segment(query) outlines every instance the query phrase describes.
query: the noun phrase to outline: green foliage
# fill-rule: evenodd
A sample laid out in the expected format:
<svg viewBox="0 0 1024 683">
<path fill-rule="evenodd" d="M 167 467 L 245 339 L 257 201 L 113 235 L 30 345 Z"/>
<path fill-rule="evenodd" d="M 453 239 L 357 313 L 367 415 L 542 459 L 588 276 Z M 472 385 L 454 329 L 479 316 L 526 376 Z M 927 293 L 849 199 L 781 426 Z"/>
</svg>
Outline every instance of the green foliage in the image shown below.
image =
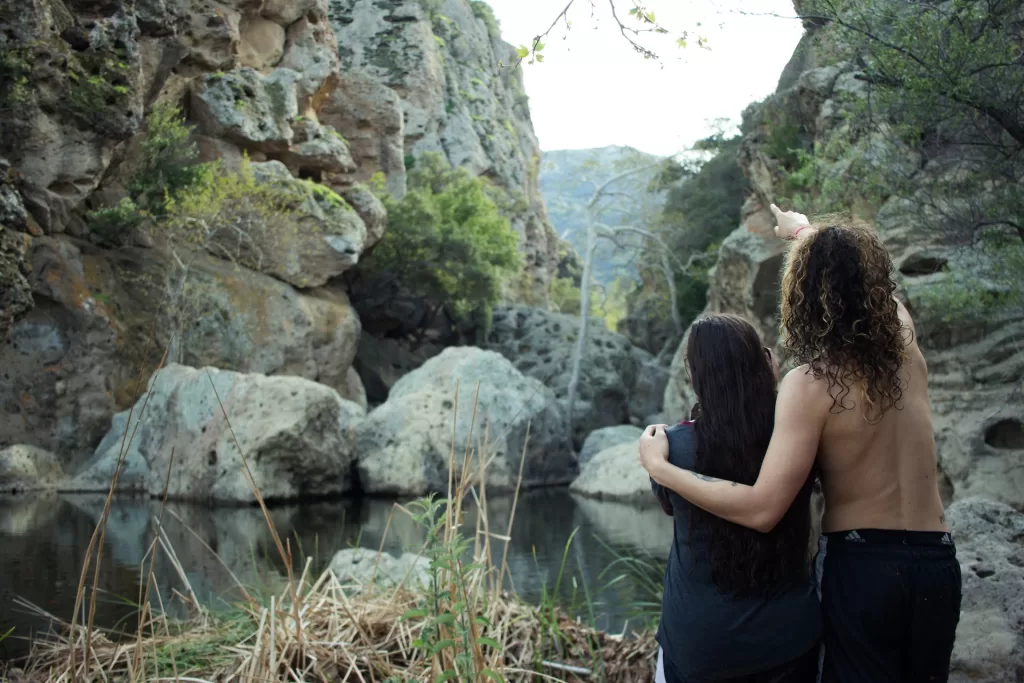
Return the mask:
<svg viewBox="0 0 1024 683">
<path fill-rule="evenodd" d="M 673 277 L 676 293 L 676 309 L 683 326 L 687 325 L 705 309 L 709 284 L 708 271 L 715 263 L 718 244 L 739 225 L 741 207 L 750 189 L 737 160 L 741 138 L 718 135 L 696 143 L 695 150 L 713 153 L 710 158 L 689 167 L 667 168 L 655 182 L 668 186 L 668 195 L 654 229 L 677 260 L 690 263 L 689 269 L 673 268 Z M 638 263 L 641 285 L 627 294 L 627 306 L 630 313 L 629 330 L 650 329 L 650 336 L 641 335 L 650 345 L 647 350 L 656 353 L 675 333 L 672 321 L 671 296 L 662 265 L 662 247 L 650 243 Z M 642 339 L 630 332 L 636 343 Z"/>
<path fill-rule="evenodd" d="M 549 301 L 551 310 L 562 313 L 578 315 L 580 309 L 581 295 L 580 289 L 574 280 L 568 277 L 564 278 L 560 277 L 552 280 L 549 287 Z"/>
<path fill-rule="evenodd" d="M 158 211 L 167 199 L 192 186 L 203 183 L 207 178 L 208 173 L 204 165 L 198 162 L 199 154 L 197 147 L 191 139 L 191 128 L 186 125 L 180 109 L 168 103 L 162 103 L 155 106 L 147 119 L 146 133 L 141 145 L 141 157 L 139 166 L 129 187 L 130 194 L 137 203 L 146 208 Z"/>
<path fill-rule="evenodd" d="M 32 67 L 28 51 L 16 49 L 0 52 L 0 108 L 7 108 L 24 104 L 30 101 L 32 97 L 32 91 L 30 81 Z"/>
<path fill-rule="evenodd" d="M 67 103 L 68 108 L 77 119 L 90 126 L 102 126 L 110 114 L 115 115 L 128 105 L 131 93 L 130 84 L 131 66 L 124 61 L 126 57 L 123 49 L 92 49 L 69 56 L 67 74 L 70 81 L 70 90 Z"/>
<path fill-rule="evenodd" d="M 92 232 L 105 242 L 116 243 L 128 231 L 140 225 L 144 219 L 144 215 L 133 200 L 129 197 L 124 197 L 115 206 L 102 208 L 88 214 L 87 221 Z"/>
<path fill-rule="evenodd" d="M 400 201 L 381 191 L 379 181 L 377 187 L 388 213 L 389 227 L 383 238 L 359 267 L 366 272 L 394 276 L 406 288 L 444 307 L 458 319 L 477 313 L 487 316 L 499 299 L 503 283 L 519 271 L 522 262 L 518 253 L 518 238 L 499 209 L 510 201 L 502 190 L 460 168 L 452 169 L 440 154 L 423 154 L 408 176 L 408 191 Z"/>
<path fill-rule="evenodd" d="M 635 550 L 627 547 L 614 547 L 607 544 L 599 537 L 595 536 L 596 540 L 610 552 L 615 558 L 599 575 L 602 593 L 614 589 L 626 588 L 634 598 L 628 605 L 630 619 L 637 620 L 645 628 L 656 628 L 660 616 L 665 572 L 665 560 L 647 553 L 639 553 Z"/>
<path fill-rule="evenodd" d="M 930 317 L 949 323 L 974 320 L 980 323 L 989 321 L 993 310 L 1020 310 L 1024 305 L 1024 289 L 1019 281 L 1024 270 L 1024 240 L 1013 232 L 990 230 L 977 247 L 959 254 L 946 275 L 935 282 L 923 285 L 914 301 L 930 313 Z"/>
<path fill-rule="evenodd" d="M 423 624 L 419 636 L 411 645 L 444 668 L 434 681 L 458 680 L 472 683 L 487 678 L 499 682 L 505 680 L 500 674 L 484 665 L 492 653 L 500 653 L 503 647 L 496 639 L 486 636 L 491 625 L 485 616 L 486 595 L 481 595 L 474 575 L 484 570 L 483 566 L 463 561 L 472 545 L 458 530 L 458 526 L 449 522 L 449 511 L 454 503 L 448 500 L 438 500 L 431 497 L 409 503 L 414 522 L 425 531 L 425 554 L 430 562 L 425 596 L 418 607 L 403 615 L 402 620 L 417 620 Z"/>
<path fill-rule="evenodd" d="M 211 179 L 211 166 L 198 162 L 198 150 L 191 138 L 192 129 L 186 124 L 179 108 L 169 104 L 157 104 L 147 118 L 147 128 L 140 147 L 141 151 L 138 167 L 128 188 L 128 195 L 113 207 L 106 207 L 87 213 L 86 219 L 91 230 L 104 241 L 115 244 L 127 233 L 151 218 L 165 216 L 168 204 L 177 196 L 208 184 Z"/>
<path fill-rule="evenodd" d="M 715 155 L 709 159 L 690 177 L 685 177 L 670 189 L 660 220 L 662 231 L 669 246 L 678 256 L 688 258 L 690 251 L 704 251 L 713 244 L 722 240 L 739 225 L 740 210 L 748 192 L 748 185 L 737 160 L 740 143 L 739 136 L 721 142 Z"/>
</svg>

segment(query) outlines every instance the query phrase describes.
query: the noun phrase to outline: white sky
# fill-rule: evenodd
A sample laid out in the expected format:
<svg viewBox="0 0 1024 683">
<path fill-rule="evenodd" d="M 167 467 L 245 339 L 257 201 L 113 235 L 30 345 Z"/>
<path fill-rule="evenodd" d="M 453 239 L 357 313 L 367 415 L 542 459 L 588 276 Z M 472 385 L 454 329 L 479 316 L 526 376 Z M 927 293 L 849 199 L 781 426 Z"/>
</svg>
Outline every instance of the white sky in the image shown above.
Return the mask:
<svg viewBox="0 0 1024 683">
<path fill-rule="evenodd" d="M 544 43 L 545 62 L 523 66 L 534 125 L 543 150 L 590 148 L 621 144 L 659 155 L 675 154 L 712 131 L 711 120 L 725 117 L 737 122 L 746 105 L 772 92 L 802 33 L 801 21 L 794 19 L 792 0 L 646 0 L 647 7 L 657 12 L 657 21 L 674 33 L 672 37 L 647 36 L 643 44 L 655 46 L 664 66 L 637 55 L 620 35 L 604 0 L 595 0 L 598 11 L 592 20 L 589 0 L 577 0 L 569 15 L 572 25 L 565 40 L 565 27 L 560 23 Z M 549 26 L 568 0 L 489 0 L 500 22 L 504 39 L 515 45 L 526 44 Z M 687 49 L 675 47 L 675 35 L 685 30 L 691 33 Z M 696 33 L 708 37 L 710 50 L 699 49 L 694 38 Z M 631 20 L 623 14 L 633 4 L 620 0 L 620 19 Z"/>
</svg>

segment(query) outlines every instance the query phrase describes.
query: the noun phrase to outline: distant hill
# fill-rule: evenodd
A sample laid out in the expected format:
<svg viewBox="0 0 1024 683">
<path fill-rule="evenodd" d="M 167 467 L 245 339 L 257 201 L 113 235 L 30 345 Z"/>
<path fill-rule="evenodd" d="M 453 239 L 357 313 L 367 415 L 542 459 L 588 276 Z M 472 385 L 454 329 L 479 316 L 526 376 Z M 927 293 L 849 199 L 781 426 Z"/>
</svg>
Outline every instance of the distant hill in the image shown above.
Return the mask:
<svg viewBox="0 0 1024 683">
<path fill-rule="evenodd" d="M 597 186 L 624 170 L 656 162 L 659 158 L 628 147 L 610 146 L 602 148 L 579 150 L 559 150 L 542 153 L 539 177 L 539 185 L 547 206 L 551 223 L 560 236 L 570 242 L 582 256 L 584 250 L 586 221 L 584 210 Z M 607 201 L 600 220 L 610 226 L 631 225 L 642 227 L 660 211 L 664 197 L 648 193 L 648 184 L 658 169 L 653 168 L 615 183 L 614 190 L 622 196 Z M 594 282 L 607 285 L 621 275 L 635 277 L 634 259 L 639 238 L 623 236 L 623 250 L 605 240 L 600 241 L 595 258 Z"/>
</svg>

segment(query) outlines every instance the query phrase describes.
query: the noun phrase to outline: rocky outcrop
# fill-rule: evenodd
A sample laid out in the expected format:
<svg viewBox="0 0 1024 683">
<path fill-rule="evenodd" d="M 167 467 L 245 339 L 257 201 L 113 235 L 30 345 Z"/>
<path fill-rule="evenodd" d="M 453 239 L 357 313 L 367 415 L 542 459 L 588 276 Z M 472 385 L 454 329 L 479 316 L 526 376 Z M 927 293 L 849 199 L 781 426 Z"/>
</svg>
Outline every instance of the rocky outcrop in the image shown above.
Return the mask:
<svg viewBox="0 0 1024 683">
<path fill-rule="evenodd" d="M 563 413 L 552 391 L 536 380 L 525 376 L 499 354 L 470 347 L 449 348 L 400 380 L 392 387 L 388 400 L 359 425 L 357 439 L 358 472 L 361 486 L 370 493 L 413 495 L 447 490 L 451 455 L 454 451 L 456 476 L 462 476 L 466 444 L 473 448 L 469 461 L 470 475 L 476 477 L 481 466 L 479 456 L 485 457 L 487 485 L 492 490 L 513 490 L 516 486 L 522 458 L 522 486 L 527 487 L 569 483 L 575 475 L 575 460 L 568 440 Z"/>
<path fill-rule="evenodd" d="M 957 631 L 950 671 L 950 682 L 980 681 L 986 683 L 1011 683 L 1024 677 L 1024 515 L 1005 505 L 975 498 L 958 501 L 947 509 L 947 518 L 953 530 L 963 581 L 962 611 Z"/>
<path fill-rule="evenodd" d="M 594 456 L 603 451 L 612 447 L 627 444 L 636 444 L 644 432 L 641 428 L 628 425 L 621 425 L 598 429 L 588 435 L 579 453 L 579 463 L 582 470 Z"/>
<path fill-rule="evenodd" d="M 49 451 L 29 445 L 16 444 L 0 451 L 0 491 L 5 493 L 29 491 L 54 490 L 61 484 L 64 478 L 64 472 L 55 455 Z"/>
<path fill-rule="evenodd" d="M 12 329 L 9 344 L 0 345 L 0 363 L 5 369 L 5 381 L 0 384 L 0 409 L 8 418 L 0 422 L 0 443 L 32 443 L 56 452 L 65 465 L 72 468 L 91 452 L 109 428 L 111 415 L 132 405 L 166 348 L 170 360 L 197 366 L 209 365 L 235 371 L 300 376 L 336 389 L 346 398 L 359 401 L 362 390 L 357 378 L 349 373 L 360 335 L 360 321 L 343 293 L 319 288 L 300 293 L 283 282 L 208 256 L 196 255 L 184 280 L 168 252 L 131 248 L 112 251 L 68 239 L 30 238 L 26 259 L 36 304 Z"/>
<path fill-rule="evenodd" d="M 425 151 L 442 151 L 452 163 L 487 177 L 510 193 L 510 219 L 521 236 L 536 294 L 543 294 L 557 260 L 557 247 L 536 182 L 537 149 L 519 70 L 504 67 L 512 61 L 486 5 L 454 0 L 431 16 L 416 2 L 237 0 L 66 3 L 35 0 L 0 8 L 0 338 L 5 380 L 0 386 L 0 447 L 23 442 L 53 451 L 66 471 L 73 471 L 94 451 L 116 412 L 130 407 L 166 349 L 170 363 L 314 380 L 365 407 L 366 389 L 352 366 L 361 327 L 341 278 L 386 231 L 386 210 L 365 181 L 381 170 L 393 195 L 405 193 L 406 161 Z M 185 238 L 161 234 L 163 222 L 145 219 L 154 202 L 140 199 L 130 213 L 144 224 L 108 240 L 86 219 L 90 211 L 114 206 L 134 189 L 147 143 L 147 114 L 159 103 L 182 107 L 203 161 L 219 161 L 224 174 L 248 167 L 258 188 L 232 203 L 232 216 L 176 216 L 196 230 Z M 265 193 L 273 195 L 273 212 L 259 204 Z M 447 337 L 434 343 L 431 354 L 454 341 Z"/>
<path fill-rule="evenodd" d="M 219 231 L 209 243 L 206 248 L 215 255 L 231 254 L 238 263 L 301 288 L 321 286 L 356 264 L 366 241 L 366 226 L 354 209 L 337 194 L 325 187 L 293 177 L 281 162 L 252 163 L 250 167 L 254 180 L 270 189 L 266 200 L 274 207 L 271 212 L 257 200 L 252 207 L 241 207 L 232 214 L 237 223 L 251 227 L 243 231 Z"/>
<path fill-rule="evenodd" d="M 574 413 L 574 442 L 579 447 L 590 432 L 603 427 L 629 423 L 631 419 L 641 422 L 650 414 L 656 412 L 667 378 L 649 354 L 634 347 L 625 337 L 608 331 L 601 320 L 592 320 L 588 327 L 588 341 Z M 566 402 L 580 320 L 573 316 L 525 307 L 505 307 L 494 310 L 492 325 L 487 336 L 487 346 L 511 360 L 520 371 L 552 388 L 560 401 Z M 659 375 L 665 379 L 659 384 Z"/>
<path fill-rule="evenodd" d="M 725 239 L 719 249 L 716 263 L 709 273 L 710 283 L 706 313 L 735 313 L 743 316 L 753 324 L 766 344 L 775 346 L 778 353 L 782 351 L 777 344 L 779 336 L 778 297 L 782 267 L 784 263 L 786 244 L 775 237 L 773 232 L 774 222 L 770 212 L 753 196 L 744 204 L 740 227 Z M 688 331 L 673 356 L 664 395 L 664 412 L 669 420 L 676 421 L 689 415 L 695 399 L 687 375 L 685 353 L 688 337 Z"/>
<path fill-rule="evenodd" d="M 649 476 L 638 461 L 638 447 L 636 443 L 625 443 L 605 449 L 592 458 L 581 469 L 579 477 L 571 484 L 570 491 L 585 497 L 647 505 L 658 505 L 652 493 Z"/>
<path fill-rule="evenodd" d="M 942 218 L 928 201 L 920 202 L 903 192 L 896 196 L 857 199 L 857 213 L 872 222 L 892 255 L 929 369 L 929 385 L 940 469 L 946 494 L 955 498 L 984 495 L 1024 510 L 1024 404 L 1020 380 L 1024 373 L 1024 355 L 1017 341 L 1024 331 L 1020 308 L 989 314 L 984 319 L 964 321 L 930 300 L 927 293 L 954 276 L 946 266 L 969 272 L 971 250 L 951 245 L 949 234 L 935 228 Z M 837 62 L 818 44 L 828 39 L 817 26 L 809 27 L 774 95 L 745 112 L 739 159 L 752 191 L 738 218 L 741 225 L 723 242 L 710 282 L 707 311 L 740 313 L 755 323 L 766 344 L 778 344 L 778 279 L 786 245 L 772 237 L 773 219 L 767 207 L 792 191 L 794 164 L 795 149 L 814 154 L 817 176 L 825 186 L 842 186 L 845 178 L 870 176 L 879 166 L 897 164 L 913 187 L 929 188 L 942 173 L 953 172 L 940 160 L 959 157 L 960 149 L 905 149 L 903 143 L 876 133 L 852 133 L 846 115 L 867 97 L 867 87 L 853 62 Z M 686 415 L 694 399 L 684 371 L 685 339 L 674 358 L 664 398 L 665 413 L 673 420 Z M 976 198 L 944 196 L 942 206 L 955 208 Z M 824 189 L 805 188 L 809 196 Z M 780 354 L 784 371 L 788 360 Z"/>
<path fill-rule="evenodd" d="M 346 584 L 354 583 L 361 587 L 367 587 L 371 584 L 384 588 L 393 588 L 400 585 L 412 588 L 427 582 L 430 565 L 430 559 L 410 553 L 404 553 L 397 558 L 387 553 L 360 548 L 353 548 L 338 551 L 331 560 L 330 569 L 339 582 Z"/>
<path fill-rule="evenodd" d="M 406 157 L 412 159 L 424 152 L 442 152 L 453 166 L 467 167 L 474 174 L 487 176 L 510 193 L 518 205 L 510 217 L 514 229 L 521 235 L 521 244 L 537 301 L 546 301 L 546 287 L 558 263 L 558 239 L 550 224 L 538 184 L 540 152 L 529 115 L 521 70 L 510 67 L 516 60 L 514 48 L 501 40 L 496 21 L 487 4 L 462 0 L 444 0 L 431 10 L 415 0 L 330 0 L 330 17 L 337 39 L 344 81 L 328 111 L 337 111 L 338 118 L 328 115 L 324 120 L 337 125 L 354 120 L 367 121 L 378 131 L 379 146 L 360 141 L 357 155 L 363 162 L 361 174 L 383 171 L 390 177 L 403 175 L 404 166 L 398 166 L 396 136 L 401 133 Z M 348 103 L 340 102 L 341 90 L 352 95 Z M 396 95 L 401 111 L 401 125 L 395 113 Z"/>
<path fill-rule="evenodd" d="M 248 504 L 256 502 L 248 476 L 266 500 L 284 500 L 344 493 L 350 489 L 355 427 L 365 414 L 359 406 L 344 400 L 328 387 L 296 377 L 275 377 L 172 365 L 156 373 L 133 410 L 119 413 L 91 459 L 66 487 L 75 491 L 106 491 L 120 460 L 124 460 L 117 489 L 161 495 L 166 483 L 169 498 Z"/>
</svg>

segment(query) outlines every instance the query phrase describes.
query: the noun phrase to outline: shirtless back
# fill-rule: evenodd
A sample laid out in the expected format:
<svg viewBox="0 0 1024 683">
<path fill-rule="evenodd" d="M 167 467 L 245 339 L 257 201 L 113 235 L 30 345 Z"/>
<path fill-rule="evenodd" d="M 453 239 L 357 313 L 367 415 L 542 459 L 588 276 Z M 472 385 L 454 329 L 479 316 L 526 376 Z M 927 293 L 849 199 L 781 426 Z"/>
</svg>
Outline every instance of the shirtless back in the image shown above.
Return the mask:
<svg viewBox="0 0 1024 683">
<path fill-rule="evenodd" d="M 900 318 L 907 330 L 906 358 L 899 372 L 905 381 L 900 405 L 887 411 L 877 422 L 870 422 L 860 405 L 839 412 L 833 411 L 827 379 L 807 376 L 808 390 L 819 394 L 813 403 L 827 410 L 819 444 L 818 461 L 826 502 L 822 531 L 827 532 L 861 528 L 936 531 L 948 531 L 937 483 L 936 449 L 929 402 L 927 365 L 918 345 L 916 333 L 908 311 L 899 304 Z M 859 387 L 854 387 L 851 398 L 862 392 Z"/>
</svg>

